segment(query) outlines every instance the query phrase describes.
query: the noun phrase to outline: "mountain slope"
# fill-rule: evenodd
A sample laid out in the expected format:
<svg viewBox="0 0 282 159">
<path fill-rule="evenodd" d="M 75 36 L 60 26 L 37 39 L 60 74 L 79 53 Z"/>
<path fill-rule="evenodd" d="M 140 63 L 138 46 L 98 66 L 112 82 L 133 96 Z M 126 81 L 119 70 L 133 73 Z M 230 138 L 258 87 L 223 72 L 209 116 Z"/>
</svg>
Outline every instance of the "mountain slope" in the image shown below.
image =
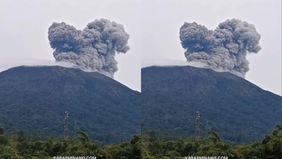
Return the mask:
<svg viewBox="0 0 282 159">
<path fill-rule="evenodd" d="M 162 67 L 153 66 L 142 69 L 142 102 L 143 125 L 142 129 L 143 133 L 148 133 L 152 131 L 163 138 L 171 138 L 195 135 L 201 136 L 211 130 L 217 131 L 225 139 L 233 142 L 240 143 L 248 142 L 258 140 L 271 131 L 276 124 L 282 123 L 282 100 L 281 96 L 276 95 L 270 92 L 263 90 L 255 85 L 241 78 L 229 73 L 217 72 L 207 69 L 197 68 L 189 66 L 184 66 Z"/>
<path fill-rule="evenodd" d="M 55 66 L 45 66 L 41 67 L 19 67 L 10 69 L 0 73 L 0 126 L 11 132 L 22 130 L 28 133 L 32 133 L 41 136 L 62 136 L 64 131 L 64 112 L 68 110 L 69 114 L 68 125 L 70 135 L 78 129 L 84 130 L 93 138 L 102 143 L 111 143 L 118 142 L 129 139 L 134 135 L 140 132 L 140 112 L 138 104 L 135 101 L 139 93 L 130 89 L 114 80 L 98 73 L 84 72 L 80 70 Z"/>
</svg>

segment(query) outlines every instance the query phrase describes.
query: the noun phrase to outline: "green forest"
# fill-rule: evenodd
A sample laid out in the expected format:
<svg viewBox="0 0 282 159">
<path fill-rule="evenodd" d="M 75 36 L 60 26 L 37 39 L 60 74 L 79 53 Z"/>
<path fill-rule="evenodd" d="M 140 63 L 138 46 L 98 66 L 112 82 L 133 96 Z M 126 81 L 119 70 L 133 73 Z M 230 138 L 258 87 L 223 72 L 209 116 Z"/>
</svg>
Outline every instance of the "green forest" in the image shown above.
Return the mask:
<svg viewBox="0 0 282 159">
<path fill-rule="evenodd" d="M 63 139 L 64 138 L 51 138 L 47 140 L 31 139 L 21 132 L 19 132 L 13 135 L 9 134 L 5 134 L 4 130 L 0 128 L 0 159 L 48 159 L 54 156 L 95 156 L 99 159 L 174 159 L 183 158 L 186 156 L 228 156 L 229 159 L 281 159 L 282 143 L 282 125 L 277 125 L 271 134 L 267 135 L 260 142 L 243 145 L 232 145 L 224 142 L 216 132 L 210 132 L 208 136 L 204 137 L 197 137 L 172 140 L 160 140 L 152 133 L 136 136 L 130 141 L 119 144 L 109 145 L 99 145 L 92 141 L 85 132 L 80 131 L 79 130 L 75 136 Z"/>
</svg>

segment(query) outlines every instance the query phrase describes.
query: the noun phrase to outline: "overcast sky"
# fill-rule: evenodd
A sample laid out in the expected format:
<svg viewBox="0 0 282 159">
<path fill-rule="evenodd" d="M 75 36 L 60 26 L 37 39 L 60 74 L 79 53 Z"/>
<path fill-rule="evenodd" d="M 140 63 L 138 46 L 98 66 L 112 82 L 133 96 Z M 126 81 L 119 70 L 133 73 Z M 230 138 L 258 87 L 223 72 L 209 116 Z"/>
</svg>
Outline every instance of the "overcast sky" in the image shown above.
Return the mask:
<svg viewBox="0 0 282 159">
<path fill-rule="evenodd" d="M 152 61 L 162 59 L 185 61 L 184 50 L 180 45 L 179 34 L 179 28 L 185 22 L 196 22 L 204 25 L 213 30 L 219 23 L 231 18 L 237 18 L 255 25 L 258 31 L 261 35 L 261 42 L 262 50 L 257 54 L 249 55 L 248 58 L 250 62 L 250 70 L 247 74 L 246 79 L 265 89 L 281 95 L 281 0 L 98 0 L 0 0 L 0 71 L 4 70 L 10 67 L 21 65 L 42 65 L 55 63 L 52 54 L 53 50 L 49 46 L 47 35 L 48 28 L 54 21 L 59 22 L 63 21 L 74 26 L 79 29 L 82 29 L 91 21 L 98 18 L 105 18 L 113 20 L 124 25 L 126 30 L 130 35 L 129 45 L 131 49 L 126 54 L 118 55 L 117 59 L 119 63 L 119 70 L 115 75 L 115 79 L 135 90 L 140 90 L 140 71 L 142 61 Z"/>
</svg>

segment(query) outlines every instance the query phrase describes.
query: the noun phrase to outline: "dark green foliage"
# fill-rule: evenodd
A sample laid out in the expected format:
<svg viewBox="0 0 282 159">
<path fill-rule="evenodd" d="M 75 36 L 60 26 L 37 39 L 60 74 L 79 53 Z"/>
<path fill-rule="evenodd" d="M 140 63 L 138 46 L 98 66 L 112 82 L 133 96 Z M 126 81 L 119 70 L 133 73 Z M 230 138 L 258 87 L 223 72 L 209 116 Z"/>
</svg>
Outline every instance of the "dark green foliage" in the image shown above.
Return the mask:
<svg viewBox="0 0 282 159">
<path fill-rule="evenodd" d="M 87 140 L 83 134 L 80 131 L 75 138 L 67 139 L 66 140 L 62 139 L 49 139 L 45 141 L 41 141 L 27 140 L 19 142 L 17 142 L 16 146 L 16 150 L 20 156 L 24 156 L 22 157 L 27 158 L 37 157 L 39 158 L 57 156 L 95 156 L 99 158 L 104 158 L 105 155 L 102 149 L 96 144 L 90 140 Z"/>
<path fill-rule="evenodd" d="M 264 150 L 263 148 L 263 153 L 265 154 L 264 158 L 267 159 L 274 159 L 278 156 L 282 157 L 282 125 L 278 125 L 271 135 L 267 136 L 263 141 L 263 145 L 265 145 Z"/>
<path fill-rule="evenodd" d="M 149 136 L 142 136 L 143 154 L 143 158 L 150 159 L 169 159 L 182 158 L 185 156 L 228 156 L 229 159 L 281 159 L 282 133 L 281 125 L 276 127 L 276 128 L 271 135 L 266 136 L 262 142 L 246 145 L 230 145 L 221 140 L 218 134 L 214 132 L 209 133 L 208 138 L 193 138 L 173 140 L 157 140 L 153 137 Z"/>
<path fill-rule="evenodd" d="M 2 133 L 2 137 L 9 141 L 4 144 L 0 144 L 0 159 L 50 159 L 54 156 L 95 156 L 99 159 L 175 159 L 179 158 L 183 159 L 184 156 L 227 156 L 231 159 L 280 159 L 281 155 L 282 125 L 276 127 L 272 134 L 266 136 L 262 142 L 246 145 L 238 145 L 232 146 L 224 142 L 217 133 L 211 132 L 208 137 L 202 138 L 186 138 L 175 140 L 159 140 L 154 137 L 149 135 L 135 136 L 131 141 L 116 145 L 110 145 L 102 146 L 97 144 L 90 139 L 86 133 L 80 131 L 72 138 L 64 139 L 56 138 L 45 140 L 32 140 L 22 136 L 20 141 L 18 135 L 14 136 L 7 136 Z"/>
<path fill-rule="evenodd" d="M 281 96 L 276 95 L 270 92 L 266 91 L 247 81 L 230 73 L 218 72 L 208 69 L 197 68 L 189 66 L 161 67 L 154 67 L 142 68 L 142 94 L 141 92 L 142 118 L 143 122 L 142 127 L 143 133 L 154 131 L 159 138 L 168 139 L 176 139 L 180 137 L 195 136 L 206 136 L 208 131 L 215 131 L 220 133 L 223 139 L 236 143 L 247 143 L 260 140 L 264 135 L 269 133 L 277 124 L 282 123 L 282 100 Z M 200 115 L 200 118 L 197 122 L 197 111 Z"/>
<path fill-rule="evenodd" d="M 20 158 L 17 154 L 13 149 L 8 137 L 4 134 L 4 129 L 0 128 L 0 159 L 20 159 Z"/>
<path fill-rule="evenodd" d="M 139 105 L 135 103 L 139 93 L 134 91 L 112 79 L 98 73 L 85 72 L 80 70 L 55 66 L 44 66 L 42 67 L 17 67 L 0 73 L 0 127 L 4 127 L 7 132 L 16 132 L 20 130 L 29 135 L 41 138 L 46 138 L 52 136 L 63 136 L 64 132 L 64 121 L 65 111 L 69 112 L 68 126 L 69 128 L 68 134 L 73 135 L 77 129 L 81 129 L 89 134 L 89 137 L 101 143 L 116 143 L 128 140 L 140 132 L 140 114 Z"/>
<path fill-rule="evenodd" d="M 136 136 L 129 142 L 123 143 L 119 145 L 114 145 L 106 146 L 105 149 L 106 154 L 106 158 L 111 159 L 141 159 L 142 157 L 142 141 L 140 136 Z"/>
</svg>

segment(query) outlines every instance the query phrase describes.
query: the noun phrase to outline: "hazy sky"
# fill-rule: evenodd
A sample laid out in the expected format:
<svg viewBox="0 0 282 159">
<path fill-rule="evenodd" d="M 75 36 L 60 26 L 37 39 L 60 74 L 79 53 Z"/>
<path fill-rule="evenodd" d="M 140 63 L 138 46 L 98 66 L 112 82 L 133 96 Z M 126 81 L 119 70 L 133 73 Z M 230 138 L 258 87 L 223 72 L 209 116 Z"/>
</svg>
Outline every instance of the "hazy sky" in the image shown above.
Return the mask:
<svg viewBox="0 0 282 159">
<path fill-rule="evenodd" d="M 257 54 L 253 54 L 248 56 L 250 63 L 250 70 L 247 74 L 246 79 L 265 89 L 281 95 L 281 0 L 100 0 L 0 0 L 0 71 L 13 66 L 22 65 L 42 65 L 55 63 L 52 54 L 53 50 L 49 46 L 47 35 L 48 28 L 54 21 L 59 22 L 63 21 L 76 27 L 76 28 L 83 29 L 87 23 L 98 18 L 105 18 L 113 20 L 124 25 L 126 30 L 130 35 L 129 44 L 131 48 L 126 54 L 118 55 L 117 59 L 119 63 L 119 70 L 115 75 L 115 79 L 128 86 L 133 89 L 140 90 L 140 71 L 142 61 L 152 61 L 162 59 L 169 59 L 181 61 L 185 61 L 184 50 L 180 45 L 179 34 L 179 28 L 185 22 L 196 22 L 204 25 L 213 30 L 219 23 L 231 18 L 238 18 L 248 22 L 254 24 L 261 35 L 261 42 L 262 50 Z"/>
</svg>

